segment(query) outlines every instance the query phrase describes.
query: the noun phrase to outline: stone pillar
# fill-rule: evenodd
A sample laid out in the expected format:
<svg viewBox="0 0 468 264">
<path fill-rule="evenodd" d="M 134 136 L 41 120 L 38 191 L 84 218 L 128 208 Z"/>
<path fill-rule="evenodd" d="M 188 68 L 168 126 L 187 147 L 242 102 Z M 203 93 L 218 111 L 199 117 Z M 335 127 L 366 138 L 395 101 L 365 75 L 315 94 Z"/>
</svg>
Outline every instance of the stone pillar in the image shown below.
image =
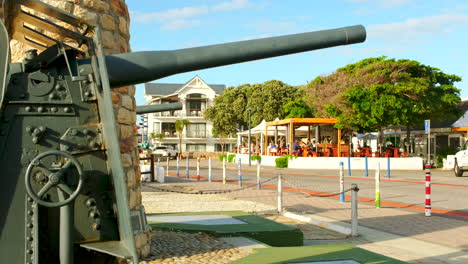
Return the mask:
<svg viewBox="0 0 468 264">
<path fill-rule="evenodd" d="M 108 54 L 125 53 L 130 51 L 129 40 L 130 36 L 129 31 L 129 23 L 130 19 L 127 7 L 124 0 L 41 0 L 44 2 L 54 6 L 81 18 L 89 24 L 99 24 L 102 29 L 102 36 L 105 53 Z M 124 169 L 127 177 L 129 206 L 131 210 L 136 209 L 142 206 L 139 161 L 137 149 L 136 126 L 136 115 L 135 111 L 136 105 L 134 96 L 136 91 L 134 86 L 127 86 L 112 90 L 112 100 L 120 134 L 120 147 Z M 150 252 L 151 232 L 148 227 L 146 232 L 136 235 L 135 239 L 138 252 L 141 257 L 146 257 Z M 13 40 L 10 42 L 12 62 L 18 61 L 24 57 L 24 51 L 32 48 Z M 76 46 L 76 44 L 65 41 L 69 46 Z M 53 36 L 59 39 L 60 36 Z"/>
</svg>

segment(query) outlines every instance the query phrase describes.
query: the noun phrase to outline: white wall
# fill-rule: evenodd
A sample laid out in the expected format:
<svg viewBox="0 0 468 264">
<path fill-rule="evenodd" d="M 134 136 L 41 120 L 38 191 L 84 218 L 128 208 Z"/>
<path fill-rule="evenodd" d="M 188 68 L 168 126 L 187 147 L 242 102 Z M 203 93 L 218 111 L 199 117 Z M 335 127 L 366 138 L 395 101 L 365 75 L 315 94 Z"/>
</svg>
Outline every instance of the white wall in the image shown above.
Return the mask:
<svg viewBox="0 0 468 264">
<path fill-rule="evenodd" d="M 348 157 L 298 157 L 289 161 L 288 168 L 301 169 L 339 169 L 339 163 L 343 162 L 346 170 L 348 167 Z M 380 169 L 386 170 L 388 166 L 388 160 L 390 159 L 390 170 L 423 170 L 423 159 L 419 157 L 410 157 L 412 158 L 368 158 L 368 169 L 373 170 L 376 168 L 378 163 L 380 163 Z M 365 157 L 351 157 L 349 159 L 351 166 L 351 170 L 365 170 Z M 279 156 L 262 156 L 262 165 L 271 166 L 275 166 L 275 160 Z M 248 164 L 248 154 L 236 154 L 236 164 L 239 158 L 241 159 L 241 163 Z"/>
</svg>

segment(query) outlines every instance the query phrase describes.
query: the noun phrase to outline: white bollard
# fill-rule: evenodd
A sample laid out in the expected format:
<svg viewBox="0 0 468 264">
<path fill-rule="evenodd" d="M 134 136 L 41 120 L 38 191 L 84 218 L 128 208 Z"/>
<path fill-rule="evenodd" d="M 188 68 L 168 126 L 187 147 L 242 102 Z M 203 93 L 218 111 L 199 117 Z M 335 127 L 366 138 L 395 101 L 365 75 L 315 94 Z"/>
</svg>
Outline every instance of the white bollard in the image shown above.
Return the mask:
<svg viewBox="0 0 468 264">
<path fill-rule="evenodd" d="M 169 175 L 169 155 L 166 160 L 166 177 L 170 176 Z"/>
<path fill-rule="evenodd" d="M 352 188 L 352 195 L 351 214 L 352 212 L 351 221 L 351 234 L 353 237 L 358 236 L 358 208 L 357 195 L 359 190 L 356 184 L 352 184 L 351 186 Z"/>
<path fill-rule="evenodd" d="M 375 206 L 376 208 L 380 208 L 381 207 L 380 194 L 380 161 L 379 163 L 378 161 L 377 166 L 375 173 Z"/>
<path fill-rule="evenodd" d="M 200 157 L 197 157 L 197 166 L 196 170 L 197 180 L 200 181 Z"/>
<path fill-rule="evenodd" d="M 223 160 L 222 166 L 223 170 L 223 184 L 226 184 L 226 156 Z"/>
<path fill-rule="evenodd" d="M 260 172 L 261 168 L 260 164 L 260 160 L 257 160 L 257 190 L 260 190 L 261 189 L 260 180 Z"/>
<path fill-rule="evenodd" d="M 208 181 L 211 182 L 212 182 L 212 159 L 213 158 L 209 157 L 208 162 Z"/>
<path fill-rule="evenodd" d="M 281 171 L 278 175 L 277 192 L 277 204 L 278 208 L 277 209 L 279 213 L 282 213 L 283 211 L 283 196 L 282 179 L 282 175 Z"/>
<path fill-rule="evenodd" d="M 341 162 L 338 164 L 340 165 L 340 169 L 339 174 L 340 174 L 339 178 L 340 182 L 340 202 L 344 203 L 345 201 L 345 196 L 343 192 L 344 192 L 344 164 L 345 163 Z"/>
</svg>

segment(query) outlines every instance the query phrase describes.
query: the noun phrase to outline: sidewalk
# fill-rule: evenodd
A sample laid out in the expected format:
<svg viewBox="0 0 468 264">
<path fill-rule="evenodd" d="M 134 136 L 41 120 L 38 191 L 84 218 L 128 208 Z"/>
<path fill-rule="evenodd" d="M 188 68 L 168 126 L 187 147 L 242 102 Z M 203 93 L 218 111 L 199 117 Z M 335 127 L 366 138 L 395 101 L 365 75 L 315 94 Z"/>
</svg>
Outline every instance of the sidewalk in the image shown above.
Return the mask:
<svg viewBox="0 0 468 264">
<path fill-rule="evenodd" d="M 365 249 L 391 257 L 412 263 L 468 263 L 468 220 L 463 218 L 438 215 L 434 214 L 430 217 L 424 217 L 424 213 L 403 208 L 384 207 L 379 209 L 374 208 L 373 203 L 361 203 L 359 205 L 359 228 L 360 238 L 348 240 L 354 244 Z M 212 210 L 241 210 L 260 213 L 273 212 L 277 207 L 276 190 L 267 189 L 259 191 L 251 188 L 240 191 L 236 191 L 215 196 L 203 202 L 197 202 L 198 197 L 203 197 L 208 195 L 197 195 L 177 194 L 185 197 L 181 199 L 173 199 L 166 203 L 158 201 L 158 209 L 166 205 L 166 209 L 178 211 L 186 206 L 185 210 L 195 211 Z M 289 212 L 288 217 L 312 222 L 314 224 L 341 231 L 349 229 L 350 215 L 350 202 L 342 203 L 336 198 L 326 198 L 307 195 L 301 193 L 285 192 L 283 204 Z M 168 186 L 180 185 L 197 190 L 230 190 L 239 188 L 237 184 L 207 183 L 206 178 L 199 182 L 195 181 L 168 184 Z M 468 177 L 460 178 L 455 178 L 450 171 L 441 171 L 437 181 L 458 181 L 466 185 Z M 393 178 L 407 180 L 414 180 L 413 172 L 397 171 L 391 175 L 397 175 Z M 228 168 L 231 172 L 236 169 L 236 164 L 229 164 Z M 170 180 L 178 182 L 185 181 L 180 178 L 170 177 Z M 191 178 L 195 176 L 195 168 L 191 167 L 190 171 Z M 213 167 L 220 167 L 219 161 L 213 160 Z M 202 160 L 202 169 L 207 169 L 207 162 Z M 310 173 L 310 171 L 292 170 L 296 173 Z M 268 170 L 273 171 L 272 167 L 264 167 L 262 171 Z M 185 174 L 185 170 L 181 167 L 181 175 Z M 170 173 L 176 172 L 171 166 Z M 219 174 L 212 178 L 220 179 Z M 191 159 L 192 166 L 196 163 Z M 145 203 L 146 209 L 151 209 Z M 249 170 L 255 171 L 255 167 Z"/>
</svg>

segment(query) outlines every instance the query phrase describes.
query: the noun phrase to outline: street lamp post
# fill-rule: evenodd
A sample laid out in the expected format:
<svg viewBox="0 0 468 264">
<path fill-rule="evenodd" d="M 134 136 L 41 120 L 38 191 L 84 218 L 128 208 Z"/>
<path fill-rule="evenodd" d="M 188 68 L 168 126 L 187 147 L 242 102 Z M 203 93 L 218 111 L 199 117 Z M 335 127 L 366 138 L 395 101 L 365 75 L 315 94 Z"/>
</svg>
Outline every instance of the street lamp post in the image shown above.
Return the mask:
<svg viewBox="0 0 468 264">
<path fill-rule="evenodd" d="M 247 109 L 248 113 L 248 158 L 249 168 L 251 165 L 251 123 L 251 108 L 249 108 Z"/>
</svg>

